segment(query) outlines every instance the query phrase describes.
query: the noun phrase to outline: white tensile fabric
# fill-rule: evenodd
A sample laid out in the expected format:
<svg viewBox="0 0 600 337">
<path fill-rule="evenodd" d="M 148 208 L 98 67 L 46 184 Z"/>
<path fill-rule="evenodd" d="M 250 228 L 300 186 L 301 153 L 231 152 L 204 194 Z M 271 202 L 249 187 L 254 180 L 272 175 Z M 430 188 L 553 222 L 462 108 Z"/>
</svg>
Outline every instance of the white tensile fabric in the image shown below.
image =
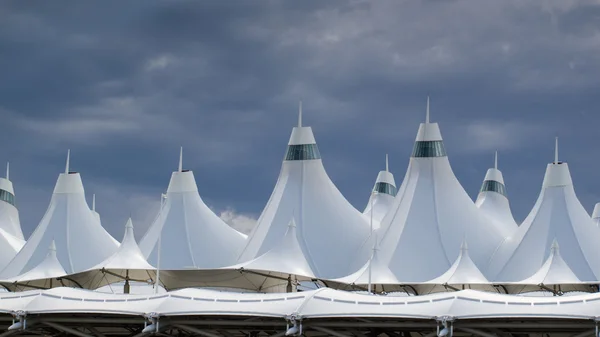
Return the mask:
<svg viewBox="0 0 600 337">
<path fill-rule="evenodd" d="M 380 230 L 380 258 L 386 263 L 400 281 L 408 283 L 423 282 L 433 279 L 448 270 L 459 254 L 462 241 L 466 238 L 470 248 L 471 258 L 480 269 L 485 266 L 498 246 L 508 234 L 508 230 L 485 215 L 475 205 L 454 175 L 444 148 L 442 137 L 437 123 L 429 123 L 429 116 L 425 122 L 421 124 L 416 138 L 415 147 L 407 171 L 392 208 L 382 222 Z"/>
<path fill-rule="evenodd" d="M 575 274 L 564 260 L 560 254 L 558 240 L 554 240 L 551 248 L 551 252 L 549 257 L 536 273 L 526 279 L 518 282 L 504 284 L 504 286 L 511 294 L 541 291 L 550 291 L 556 294 L 561 294 L 568 291 L 587 292 L 595 292 L 593 285 L 581 281 Z"/>
<path fill-rule="evenodd" d="M 347 276 L 335 279 L 325 281 L 328 286 L 337 289 L 351 289 L 356 287 L 367 288 L 370 283 L 375 291 L 379 285 L 380 289 L 388 291 L 402 290 L 395 286 L 401 283 L 389 269 L 387 265 L 381 261 L 379 257 L 378 248 L 374 246 L 370 259 L 357 271 Z"/>
<path fill-rule="evenodd" d="M 64 286 L 72 283 L 67 281 L 67 284 L 59 282 L 58 279 L 67 275 L 67 273 L 57 259 L 55 242 L 53 240 L 47 251 L 46 257 L 36 266 L 30 270 L 18 276 L 6 280 L 0 281 L 4 286 L 10 289 L 17 290 L 21 288 L 25 289 L 30 288 L 51 288 L 54 286 Z"/>
<path fill-rule="evenodd" d="M 471 259 L 468 250 L 467 244 L 465 241 L 460 248 L 460 253 L 456 260 L 453 264 L 445 273 L 438 277 L 424 283 L 429 284 L 452 285 L 479 284 L 488 284 L 489 282 L 487 279 Z"/>
<path fill-rule="evenodd" d="M 559 162 L 557 158 L 554 163 L 548 164 L 545 175 L 541 192 L 534 207 L 512 237 L 506 240 L 495 255 L 490 264 L 487 276 L 494 281 L 501 282 L 516 282 L 531 276 L 533 271 L 540 269 L 551 253 L 552 241 L 556 239 L 561 248 L 561 255 L 578 278 L 583 281 L 594 281 L 599 279 L 600 273 L 600 256 L 597 252 L 597 244 L 600 240 L 600 229 L 594 224 L 576 196 L 567 163 Z"/>
<path fill-rule="evenodd" d="M 47 254 L 47 250 L 53 240 L 56 244 L 56 253 L 61 265 L 69 274 L 79 272 L 91 267 L 102 261 L 116 251 L 117 245 L 114 240 L 98 222 L 92 213 L 85 199 L 84 189 L 80 174 L 75 172 L 68 172 L 68 163 L 66 172 L 59 175 L 48 209 L 37 227 L 27 242 L 19 252 L 0 274 L 3 279 L 14 277 L 30 270 L 44 260 Z"/>
<path fill-rule="evenodd" d="M 128 281 L 133 280 L 140 282 L 148 281 L 154 278 L 156 268 L 148 263 L 138 246 L 134 236 L 133 225 L 131 218 L 129 218 L 126 224 L 123 239 L 119 247 L 115 253 L 97 265 L 83 272 L 77 274 L 71 275 L 71 279 L 75 281 L 81 286 L 88 289 L 95 289 L 105 285 L 124 280 Z"/>
<path fill-rule="evenodd" d="M 249 238 L 247 244 L 240 257 L 239 262 L 249 261 L 265 253 L 277 245 L 285 235 L 290 218 L 295 220 L 297 241 L 302 249 L 304 257 L 317 277 L 326 278 L 341 277 L 350 273 L 350 261 L 357 260 L 361 265 L 368 259 L 368 255 L 357 256 L 357 250 L 369 237 L 370 231 L 366 218 L 348 202 L 329 178 L 323 166 L 311 127 L 298 126 L 293 129 L 288 146 L 288 150 L 276 185 L 269 200 Z"/>
<path fill-rule="evenodd" d="M 4 230 L 0 228 L 0 270 L 5 267 L 11 261 L 24 245 L 25 241 L 14 236 L 8 233 Z"/>
<path fill-rule="evenodd" d="M 506 320 L 523 318 L 530 319 L 566 319 L 591 321 L 589 328 L 593 334 L 593 319 L 600 310 L 600 293 L 585 294 L 557 297 L 532 297 L 509 295 L 470 290 L 410 297 L 382 296 L 341 291 L 326 288 L 298 293 L 274 294 L 224 292 L 205 289 L 184 289 L 164 294 L 153 295 L 113 294 L 70 288 L 56 288 L 47 290 L 33 290 L 17 293 L 0 293 L 0 313 L 27 313 L 32 316 L 31 320 L 45 315 L 56 314 L 120 315 L 124 317 L 144 317 L 151 313 L 161 321 L 176 316 L 193 316 L 218 317 L 236 316 L 281 318 L 283 324 L 285 319 L 380 318 L 390 319 L 401 318 L 431 322 L 437 318 L 450 317 L 458 321 L 479 319 L 488 320 L 496 318 Z M 434 324 L 429 331 L 435 331 Z"/>
<path fill-rule="evenodd" d="M 600 226 L 600 203 L 596 203 L 592 214 L 592 219 L 597 226 Z"/>
<path fill-rule="evenodd" d="M 18 210 L 15 205 L 13 184 L 9 179 L 9 169 L 7 163 L 7 174 L 6 178 L 0 177 L 0 270 L 6 266 L 23 246 L 25 242 L 21 228 Z"/>
<path fill-rule="evenodd" d="M 312 270 L 297 239 L 296 225 L 292 219 L 284 236 L 273 248 L 255 259 L 232 266 L 215 269 L 207 269 L 176 271 L 167 271 L 161 274 L 161 283 L 168 289 L 177 289 L 194 286 L 199 286 L 217 288 L 224 288 L 265 292 L 276 292 L 293 291 L 300 281 L 310 281 L 315 278 L 315 274 Z"/>
<path fill-rule="evenodd" d="M 488 169 L 480 192 L 478 195 L 476 202 L 476 206 L 480 209 L 487 215 L 493 219 L 505 225 L 507 229 L 514 233 L 518 226 L 514 218 L 510 206 L 502 173 L 501 171 L 497 169 L 497 156 L 496 158 L 496 163 L 494 168 Z"/>
<path fill-rule="evenodd" d="M 180 169 L 172 174 L 166 194 L 166 199 L 159 214 L 140 242 L 139 247 L 151 264 L 166 270 L 178 270 L 200 268 L 215 268 L 232 265 L 237 262 L 237 257 L 245 243 L 246 237 L 223 222 L 204 202 L 199 194 L 193 172 L 181 169 L 181 159 L 180 161 Z M 161 244 L 160 267 L 157 260 L 159 236 Z"/>
<path fill-rule="evenodd" d="M 543 265 L 540 268 L 537 272 L 528 278 L 517 283 L 528 284 L 532 284 L 536 285 L 540 284 L 547 285 L 572 284 L 581 283 L 581 281 L 573 272 L 561 256 L 559 250 L 559 245 L 555 238 L 552 246 L 550 255 Z"/>
<path fill-rule="evenodd" d="M 379 172 L 373 189 L 367 205 L 363 213 L 371 222 L 371 215 L 372 217 L 374 230 L 379 228 L 381 220 L 383 219 L 393 204 L 396 191 L 396 183 L 393 174 L 389 170 L 387 163 L 387 156 L 386 158 L 386 170 Z"/>
<path fill-rule="evenodd" d="M 417 289 L 419 294 L 427 294 L 437 292 L 442 292 L 450 290 L 469 289 L 473 289 L 497 292 L 497 290 L 487 279 L 475 264 L 470 257 L 466 241 L 460 247 L 460 253 L 456 260 L 448 270 L 443 274 L 431 280 L 418 284 L 412 285 Z"/>
<path fill-rule="evenodd" d="M 21 227 L 18 210 L 14 204 L 14 200 L 15 194 L 12 182 L 9 180 L 8 165 L 7 163 L 7 174 L 6 178 L 0 177 L 0 195 L 2 196 L 0 199 L 0 229 L 17 239 L 24 240 L 24 238 Z"/>
</svg>

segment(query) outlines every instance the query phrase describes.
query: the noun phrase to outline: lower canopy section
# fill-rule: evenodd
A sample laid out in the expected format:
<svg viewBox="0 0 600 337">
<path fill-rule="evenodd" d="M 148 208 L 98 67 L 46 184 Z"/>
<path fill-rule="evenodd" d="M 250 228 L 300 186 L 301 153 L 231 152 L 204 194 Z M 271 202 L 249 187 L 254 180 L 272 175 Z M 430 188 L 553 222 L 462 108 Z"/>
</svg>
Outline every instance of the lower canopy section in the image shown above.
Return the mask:
<svg viewBox="0 0 600 337">
<path fill-rule="evenodd" d="M 430 282 L 397 284 L 349 284 L 334 280 L 318 279 L 306 276 L 262 270 L 254 270 L 241 268 L 231 269 L 214 269 L 166 270 L 159 272 L 159 287 L 165 291 L 172 291 L 188 288 L 202 288 L 228 290 L 236 292 L 275 293 L 288 293 L 306 291 L 323 288 L 354 292 L 368 292 L 381 295 L 399 294 L 403 296 L 416 296 L 440 293 L 449 293 L 464 290 L 474 290 L 490 293 L 519 295 L 520 294 L 531 294 L 555 296 L 577 293 L 599 293 L 600 289 L 597 283 L 557 284 L 550 285 L 540 284 L 509 283 L 497 284 L 492 283 L 478 284 L 439 284 Z M 42 290 L 62 287 L 95 290 L 103 287 L 114 293 L 131 293 L 131 287 L 155 287 L 157 275 L 156 270 L 115 270 L 99 269 L 65 276 L 34 280 L 9 281 L 0 281 L 0 285 L 9 292 L 20 292 L 30 290 Z"/>
<path fill-rule="evenodd" d="M 568 334 L 593 335 L 598 324 L 594 315 L 600 311 L 600 294 L 587 294 L 565 297 L 530 297 L 498 294 L 469 290 L 411 297 L 384 296 L 323 289 L 291 294 L 274 293 L 270 294 L 245 293 L 199 289 L 185 289 L 157 295 L 138 295 L 106 294 L 69 288 L 57 288 L 45 291 L 35 290 L 14 294 L 10 293 L 0 294 L 0 328 L 6 335 L 33 334 L 53 336 L 64 335 L 86 336 L 197 335 L 208 337 L 257 336 L 328 336 L 344 337 L 370 335 L 452 336 L 497 336 L 499 331 L 504 335 L 538 335 L 542 333 L 552 336 Z"/>
</svg>

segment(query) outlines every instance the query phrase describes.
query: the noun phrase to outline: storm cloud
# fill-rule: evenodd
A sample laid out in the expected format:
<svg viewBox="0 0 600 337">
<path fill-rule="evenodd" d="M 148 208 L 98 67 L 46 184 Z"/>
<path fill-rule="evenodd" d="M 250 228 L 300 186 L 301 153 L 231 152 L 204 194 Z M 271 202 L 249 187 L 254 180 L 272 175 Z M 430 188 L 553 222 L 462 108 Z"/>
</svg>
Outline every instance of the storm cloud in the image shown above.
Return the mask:
<svg viewBox="0 0 600 337">
<path fill-rule="evenodd" d="M 348 200 L 359 209 L 363 209 L 377 173 L 384 166 L 384 155 L 389 152 L 391 168 L 399 183 L 404 175 L 419 122 L 424 119 L 426 95 L 431 95 L 431 119 L 439 122 L 454 171 L 469 194 L 475 198 L 487 167 L 492 166 L 494 150 L 500 152 L 500 163 L 517 220 L 525 218 L 540 189 L 546 163 L 553 160 L 554 136 L 560 136 L 560 159 L 569 162 L 578 194 L 588 212 L 600 198 L 599 160 L 600 52 L 600 3 L 596 1 L 254 1 L 140 1 L 78 1 L 42 2 L 5 1 L 0 4 L 0 130 L 0 161 L 10 161 L 24 232 L 31 233 L 45 212 L 57 174 L 63 170 L 67 149 L 71 149 L 71 169 L 81 172 L 89 201 L 93 192 L 106 229 L 119 239 L 127 217 L 132 215 L 139 236 L 156 214 L 161 192 L 166 189 L 171 171 L 176 170 L 180 146 L 184 147 L 184 168 L 194 170 L 202 198 L 229 222 L 247 228 L 260 213 L 276 181 L 289 133 L 296 122 L 298 100 L 303 100 L 305 125 L 312 125 L 329 175 Z"/>
</svg>

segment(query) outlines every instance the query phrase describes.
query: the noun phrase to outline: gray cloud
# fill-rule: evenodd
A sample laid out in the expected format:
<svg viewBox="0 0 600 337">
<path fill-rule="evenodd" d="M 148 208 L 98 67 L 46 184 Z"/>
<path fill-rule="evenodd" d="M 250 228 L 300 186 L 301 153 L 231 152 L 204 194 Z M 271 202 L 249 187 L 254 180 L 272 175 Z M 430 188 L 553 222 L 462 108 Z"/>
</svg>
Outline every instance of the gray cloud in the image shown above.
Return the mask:
<svg viewBox="0 0 600 337">
<path fill-rule="evenodd" d="M 0 150 L 0 160 L 11 160 L 25 231 L 30 233 L 42 216 L 58 172 L 62 170 L 66 148 L 72 148 L 72 168 L 82 172 L 87 194 L 96 193 L 105 226 L 118 238 L 130 212 L 139 235 L 154 216 L 159 197 L 177 163 L 178 147 L 184 145 L 186 167 L 194 170 L 202 197 L 219 213 L 235 209 L 237 214 L 259 215 L 274 185 L 290 130 L 295 123 L 297 100 L 304 100 L 305 122 L 313 126 L 328 172 L 343 193 L 357 208 L 362 209 L 385 153 L 389 153 L 399 183 L 403 175 L 419 121 L 423 120 L 425 95 L 432 95 L 432 120 L 440 122 L 455 173 L 474 198 L 495 149 L 501 151 L 501 163 L 517 218 L 524 218 L 539 191 L 545 163 L 552 160 L 553 136 L 561 136 L 561 157 L 570 163 L 578 193 L 588 210 L 600 196 L 597 176 L 596 135 L 599 78 L 600 25 L 597 19 L 600 5 L 593 1 L 324 1 L 238 3 L 219 1 L 148 1 L 63 2 L 60 6 L 43 3 L 3 2 L 0 6 L 0 69 L 4 80 L 0 82 L 0 132 L 5 140 Z"/>
</svg>

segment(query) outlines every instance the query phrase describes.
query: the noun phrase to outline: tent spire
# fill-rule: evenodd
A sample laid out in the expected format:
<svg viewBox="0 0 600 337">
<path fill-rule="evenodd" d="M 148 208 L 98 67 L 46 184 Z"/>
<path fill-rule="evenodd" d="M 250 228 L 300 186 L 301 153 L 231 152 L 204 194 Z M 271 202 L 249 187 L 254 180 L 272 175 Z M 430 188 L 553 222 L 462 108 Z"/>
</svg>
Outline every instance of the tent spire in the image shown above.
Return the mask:
<svg viewBox="0 0 600 337">
<path fill-rule="evenodd" d="M 495 154 L 494 167 L 497 171 L 498 168 L 498 151 L 495 151 Z"/>
<path fill-rule="evenodd" d="M 9 162 L 7 162 L 6 171 L 6 180 L 10 180 L 9 177 L 10 170 L 10 166 Z"/>
<path fill-rule="evenodd" d="M 386 167 L 386 172 L 389 172 L 389 163 L 388 154 L 386 154 L 386 164 L 385 169 Z"/>
<path fill-rule="evenodd" d="M 427 102 L 426 115 L 425 123 L 428 124 L 430 123 L 430 99 L 428 94 L 427 98 Z"/>
<path fill-rule="evenodd" d="M 95 211 L 96 199 L 95 194 L 95 192 L 92 197 L 92 211 L 96 212 Z"/>
<path fill-rule="evenodd" d="M 182 172 L 183 153 L 183 147 L 180 147 L 180 156 L 179 161 L 178 172 Z"/>
<path fill-rule="evenodd" d="M 558 137 L 556 137 L 555 140 L 555 156 L 554 163 L 557 164 L 558 164 Z"/>
<path fill-rule="evenodd" d="M 558 253 L 559 249 L 559 245 L 556 239 L 556 237 L 553 241 L 552 245 L 551 246 L 551 251 L 556 254 Z"/>
<path fill-rule="evenodd" d="M 298 127 L 302 127 L 302 101 L 299 101 L 299 108 L 298 123 Z"/>
<path fill-rule="evenodd" d="M 70 157 L 70 149 L 68 149 L 66 162 L 65 173 L 67 174 L 69 173 Z"/>
</svg>

